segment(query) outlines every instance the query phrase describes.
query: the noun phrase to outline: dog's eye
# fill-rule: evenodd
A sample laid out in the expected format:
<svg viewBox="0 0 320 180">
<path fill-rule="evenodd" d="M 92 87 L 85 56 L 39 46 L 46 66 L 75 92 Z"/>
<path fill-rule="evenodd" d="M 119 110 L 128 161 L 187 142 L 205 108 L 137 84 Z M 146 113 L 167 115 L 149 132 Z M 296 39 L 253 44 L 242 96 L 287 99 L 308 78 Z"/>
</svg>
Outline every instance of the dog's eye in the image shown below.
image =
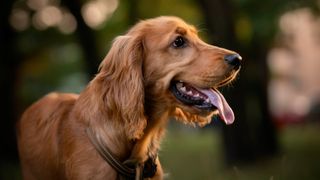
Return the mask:
<svg viewBox="0 0 320 180">
<path fill-rule="evenodd" d="M 183 37 L 179 36 L 174 40 L 174 41 L 172 45 L 174 46 L 172 47 L 179 48 L 185 47 L 186 43 L 186 41 Z"/>
</svg>

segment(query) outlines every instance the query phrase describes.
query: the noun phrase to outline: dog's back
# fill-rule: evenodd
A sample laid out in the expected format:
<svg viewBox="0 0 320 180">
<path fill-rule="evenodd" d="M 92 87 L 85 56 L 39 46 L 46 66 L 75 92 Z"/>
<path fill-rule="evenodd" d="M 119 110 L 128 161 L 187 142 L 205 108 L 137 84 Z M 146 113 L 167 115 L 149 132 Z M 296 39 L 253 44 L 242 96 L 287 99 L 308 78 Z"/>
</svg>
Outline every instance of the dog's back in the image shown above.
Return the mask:
<svg viewBox="0 0 320 180">
<path fill-rule="evenodd" d="M 24 113 L 18 125 L 18 144 L 24 179 L 34 179 L 34 174 L 37 178 L 44 179 L 60 179 L 59 175 L 64 172 L 58 172 L 60 164 L 58 156 L 59 150 L 58 146 L 60 141 L 60 130 L 63 125 L 64 121 L 67 121 L 70 112 L 73 107 L 78 95 L 74 94 L 66 94 L 50 93 L 29 107 Z M 44 170 L 46 169 L 50 169 L 50 171 Z"/>
</svg>

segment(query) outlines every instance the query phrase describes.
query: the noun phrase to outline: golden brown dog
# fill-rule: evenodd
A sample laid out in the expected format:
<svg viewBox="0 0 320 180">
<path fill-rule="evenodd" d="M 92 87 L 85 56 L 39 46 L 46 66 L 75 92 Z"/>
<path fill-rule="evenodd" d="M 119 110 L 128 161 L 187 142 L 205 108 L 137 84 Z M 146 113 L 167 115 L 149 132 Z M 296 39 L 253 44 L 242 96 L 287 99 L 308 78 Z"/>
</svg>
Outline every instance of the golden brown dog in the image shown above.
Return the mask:
<svg viewBox="0 0 320 180">
<path fill-rule="evenodd" d="M 150 157 L 155 157 L 156 171 L 149 179 L 163 179 L 163 174 L 157 153 L 159 149 L 161 139 L 169 117 L 175 117 L 186 123 L 190 123 L 202 125 L 209 123 L 213 114 L 217 114 L 228 124 L 233 122 L 234 116 L 232 111 L 222 95 L 216 88 L 224 85 L 233 80 L 239 70 L 241 57 L 234 52 L 204 43 L 197 35 L 197 30 L 177 17 L 160 17 L 140 22 L 128 31 L 128 33 L 115 39 L 109 52 L 101 64 L 99 72 L 80 95 L 70 94 L 50 93 L 35 103 L 25 111 L 18 126 L 18 144 L 24 179 L 40 179 L 44 180 L 55 179 L 72 179 L 76 180 L 85 179 L 114 179 L 119 178 L 119 172 L 102 158 L 88 136 L 87 130 L 90 129 L 114 155 L 120 161 L 137 167 L 144 164 Z"/>
</svg>

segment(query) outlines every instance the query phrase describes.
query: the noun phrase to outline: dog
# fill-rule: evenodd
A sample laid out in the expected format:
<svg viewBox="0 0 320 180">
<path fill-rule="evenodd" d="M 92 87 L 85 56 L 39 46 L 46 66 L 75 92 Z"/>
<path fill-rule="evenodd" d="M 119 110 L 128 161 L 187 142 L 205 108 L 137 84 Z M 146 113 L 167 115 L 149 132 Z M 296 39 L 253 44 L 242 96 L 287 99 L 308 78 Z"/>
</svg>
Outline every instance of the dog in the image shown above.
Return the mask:
<svg viewBox="0 0 320 180">
<path fill-rule="evenodd" d="M 30 106 L 23 114 L 19 122 L 17 131 L 19 155 L 21 162 L 23 178 L 27 180 L 40 179 L 66 179 L 70 180 L 93 179 L 163 179 L 163 171 L 157 155 L 169 117 L 173 117 L 185 123 L 196 124 L 203 126 L 209 123 L 213 115 L 218 115 L 227 124 L 232 124 L 235 118 L 232 110 L 223 96 L 217 89 L 231 82 L 237 75 L 241 66 L 241 56 L 233 51 L 207 44 L 199 38 L 196 28 L 177 17 L 169 16 L 162 16 L 155 18 L 141 21 L 135 25 L 124 35 L 116 37 L 109 52 L 101 63 L 97 74 L 80 94 L 50 93 Z M 126 170 L 132 172 L 131 176 L 121 172 Z"/>
</svg>

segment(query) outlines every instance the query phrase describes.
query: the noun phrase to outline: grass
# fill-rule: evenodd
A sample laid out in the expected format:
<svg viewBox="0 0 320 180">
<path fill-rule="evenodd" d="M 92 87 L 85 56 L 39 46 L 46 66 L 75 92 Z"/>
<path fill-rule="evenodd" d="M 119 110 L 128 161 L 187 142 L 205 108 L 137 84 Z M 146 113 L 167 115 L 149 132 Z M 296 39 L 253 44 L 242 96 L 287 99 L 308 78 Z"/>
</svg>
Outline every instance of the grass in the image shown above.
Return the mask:
<svg viewBox="0 0 320 180">
<path fill-rule="evenodd" d="M 320 127 L 316 125 L 306 125 L 304 126 L 290 126 L 282 130 L 279 135 L 279 139 L 281 148 L 281 152 L 278 156 L 248 165 L 236 166 L 226 168 L 223 162 L 223 157 L 220 133 L 215 130 L 206 129 L 205 131 L 174 131 L 170 130 L 164 143 L 160 155 L 163 167 L 168 174 L 168 179 L 175 180 L 193 180 L 197 179 L 206 180 L 320 180 Z"/>
<path fill-rule="evenodd" d="M 224 163 L 221 142 L 221 133 L 216 129 L 205 129 L 201 130 L 197 129 L 185 128 L 181 129 L 181 125 L 175 128 L 170 129 L 162 145 L 162 149 L 160 153 L 161 162 L 169 180 L 320 180 L 320 126 L 312 124 L 301 126 L 288 126 L 279 133 L 279 138 L 281 149 L 281 153 L 276 157 L 252 164 L 239 166 L 239 165 L 228 168 L 226 168 Z M 16 164 L 2 164 L 0 167 L 0 180 L 16 180 L 21 179 L 19 166 Z"/>
</svg>

